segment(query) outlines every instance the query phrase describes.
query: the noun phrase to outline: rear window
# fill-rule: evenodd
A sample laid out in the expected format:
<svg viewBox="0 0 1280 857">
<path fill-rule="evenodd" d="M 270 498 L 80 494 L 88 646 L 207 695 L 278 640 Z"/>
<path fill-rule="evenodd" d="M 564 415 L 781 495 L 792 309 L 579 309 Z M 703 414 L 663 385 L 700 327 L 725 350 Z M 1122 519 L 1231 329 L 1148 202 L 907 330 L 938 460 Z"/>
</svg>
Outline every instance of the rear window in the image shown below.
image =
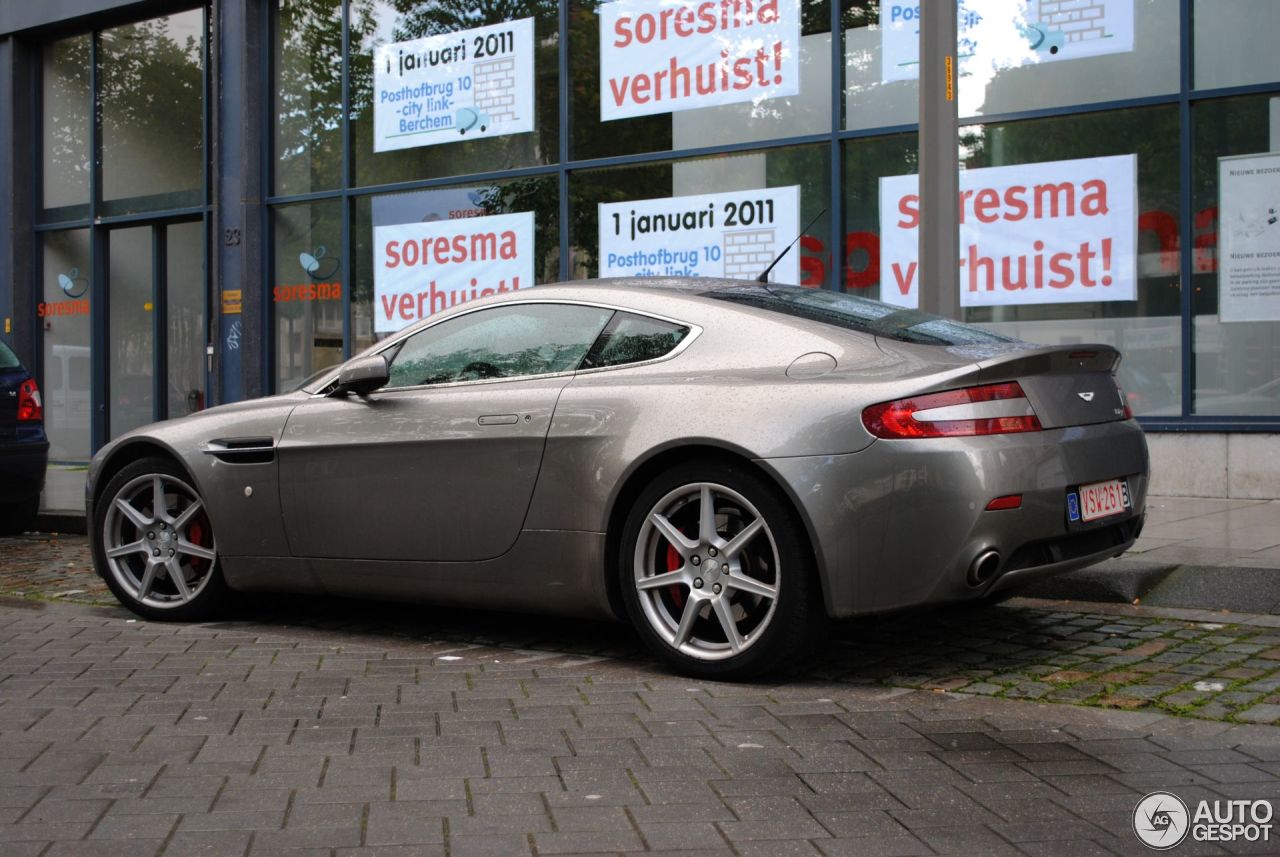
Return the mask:
<svg viewBox="0 0 1280 857">
<path fill-rule="evenodd" d="M 20 368 L 21 364 L 15 353 L 2 342 L 0 342 L 0 369 Z"/>
<path fill-rule="evenodd" d="M 688 335 L 690 328 L 657 319 L 618 312 L 606 327 L 581 364 L 580 369 L 599 368 L 622 365 L 657 359 L 669 353 Z"/>
<path fill-rule="evenodd" d="M 734 287 L 706 292 L 704 296 L 732 303 L 754 307 L 789 316 L 827 324 L 840 328 L 911 343 L 948 346 L 1019 341 L 985 330 L 921 311 L 902 308 L 874 300 L 831 291 L 796 287 L 759 285 Z"/>
</svg>

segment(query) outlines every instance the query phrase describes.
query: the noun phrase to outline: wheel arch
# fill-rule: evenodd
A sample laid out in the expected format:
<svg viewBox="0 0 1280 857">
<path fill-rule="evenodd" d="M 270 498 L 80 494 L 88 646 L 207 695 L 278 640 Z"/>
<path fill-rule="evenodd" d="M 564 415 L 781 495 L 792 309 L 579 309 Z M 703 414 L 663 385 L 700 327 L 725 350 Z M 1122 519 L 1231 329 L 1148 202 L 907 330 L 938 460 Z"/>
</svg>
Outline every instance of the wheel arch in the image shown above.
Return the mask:
<svg viewBox="0 0 1280 857">
<path fill-rule="evenodd" d="M 830 613 L 826 576 L 817 547 L 818 543 L 812 523 L 791 488 L 774 472 L 740 449 L 700 441 L 657 449 L 636 463 L 622 481 L 610 503 L 606 520 L 605 562 L 603 571 L 609 605 L 615 616 L 625 620 L 627 614 L 622 600 L 618 570 L 623 528 L 633 503 L 647 485 L 663 471 L 681 464 L 715 462 L 738 465 L 752 472 L 775 489 L 802 527 L 808 553 L 820 583 L 825 609 Z"/>
<path fill-rule="evenodd" d="M 141 437 L 123 442 L 107 456 L 95 476 L 90 499 L 91 506 L 88 512 L 88 525 L 93 526 L 94 509 L 98 504 L 105 486 L 122 470 L 135 462 L 151 457 L 157 457 L 167 459 L 180 468 L 194 488 L 199 491 L 201 487 L 184 460 L 169 446 L 149 437 Z"/>
</svg>

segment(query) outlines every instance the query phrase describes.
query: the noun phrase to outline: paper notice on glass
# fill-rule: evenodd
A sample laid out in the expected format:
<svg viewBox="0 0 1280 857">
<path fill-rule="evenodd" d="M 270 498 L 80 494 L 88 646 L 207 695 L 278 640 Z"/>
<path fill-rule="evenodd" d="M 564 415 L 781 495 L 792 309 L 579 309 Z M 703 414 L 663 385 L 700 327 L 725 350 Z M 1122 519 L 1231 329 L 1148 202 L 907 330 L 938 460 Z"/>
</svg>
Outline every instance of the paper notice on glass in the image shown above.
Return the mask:
<svg viewBox="0 0 1280 857">
<path fill-rule="evenodd" d="M 599 205 L 599 272 L 601 277 L 654 277 L 687 276 L 755 280 L 799 234 L 799 185 L 759 190 L 686 196 Z M 794 247 L 771 272 L 769 282 L 794 284 L 799 282 L 799 252 Z"/>
<path fill-rule="evenodd" d="M 1137 262 L 1136 247 L 1137 201 L 1136 154 L 963 170 L 959 176 L 960 300 L 961 307 L 1136 301 Z M 880 178 L 881 272 L 881 301 L 909 308 L 919 307 L 918 252 L 921 210 L 917 175 Z"/>
<path fill-rule="evenodd" d="M 1126 52 L 1134 50 L 1134 0 L 960 0 L 957 12 L 957 46 L 961 77 L 986 69 L 1004 69 Z M 879 15 L 882 51 L 882 82 L 919 79 L 919 31 L 922 5 L 921 0 L 892 0 L 880 4 Z"/>
<path fill-rule="evenodd" d="M 374 331 L 381 333 L 394 332 L 421 319 L 476 298 L 534 286 L 534 215 L 531 211 L 508 214 L 379 226 L 373 228 L 374 256 Z"/>
<path fill-rule="evenodd" d="M 745 102 L 758 103 L 766 99 L 800 93 L 800 47 L 801 21 L 799 0 L 760 0 L 756 2 L 644 0 L 616 0 L 600 5 L 600 117 L 602 121 Z"/>
<path fill-rule="evenodd" d="M 532 17 L 506 23 L 378 46 L 374 52 L 374 151 L 380 152 L 532 131 L 534 126 L 534 30 Z"/>
<path fill-rule="evenodd" d="M 1280 321 L 1280 152 L 1219 158 L 1220 243 L 1219 264 L 1219 314 L 1221 322 Z"/>
</svg>

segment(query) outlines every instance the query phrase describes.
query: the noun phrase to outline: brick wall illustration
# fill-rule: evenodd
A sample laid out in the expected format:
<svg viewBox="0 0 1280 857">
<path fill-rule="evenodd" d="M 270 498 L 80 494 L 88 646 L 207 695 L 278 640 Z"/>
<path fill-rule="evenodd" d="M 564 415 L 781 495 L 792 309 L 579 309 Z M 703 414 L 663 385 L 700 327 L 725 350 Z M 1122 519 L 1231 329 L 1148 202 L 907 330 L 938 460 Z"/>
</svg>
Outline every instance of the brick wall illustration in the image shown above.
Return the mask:
<svg viewBox="0 0 1280 857">
<path fill-rule="evenodd" d="M 474 101 L 475 108 L 489 114 L 492 124 L 516 119 L 515 106 L 515 57 L 507 57 L 473 64 Z"/>
<path fill-rule="evenodd" d="M 755 279 L 773 260 L 773 246 L 775 239 L 775 230 L 770 228 L 726 232 L 724 238 L 723 256 L 724 260 L 724 276 L 728 278 Z"/>
<path fill-rule="evenodd" d="M 1032 3 L 1028 12 L 1030 22 L 1039 24 L 1049 31 L 1057 31 L 1063 33 L 1069 43 L 1102 38 L 1107 34 L 1103 25 L 1105 10 L 1108 0 L 1040 0 Z"/>
</svg>

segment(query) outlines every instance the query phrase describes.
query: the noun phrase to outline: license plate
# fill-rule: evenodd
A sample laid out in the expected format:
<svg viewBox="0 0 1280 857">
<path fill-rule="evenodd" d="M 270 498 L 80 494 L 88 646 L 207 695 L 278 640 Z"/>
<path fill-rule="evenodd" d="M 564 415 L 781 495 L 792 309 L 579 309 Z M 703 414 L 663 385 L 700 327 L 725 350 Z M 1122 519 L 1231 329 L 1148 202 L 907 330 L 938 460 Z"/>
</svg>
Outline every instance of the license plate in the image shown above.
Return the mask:
<svg viewBox="0 0 1280 857">
<path fill-rule="evenodd" d="M 1114 479 L 1080 486 L 1078 492 L 1069 492 L 1068 497 L 1068 515 L 1070 520 L 1087 522 L 1122 513 L 1132 507 L 1125 479 Z"/>
</svg>

